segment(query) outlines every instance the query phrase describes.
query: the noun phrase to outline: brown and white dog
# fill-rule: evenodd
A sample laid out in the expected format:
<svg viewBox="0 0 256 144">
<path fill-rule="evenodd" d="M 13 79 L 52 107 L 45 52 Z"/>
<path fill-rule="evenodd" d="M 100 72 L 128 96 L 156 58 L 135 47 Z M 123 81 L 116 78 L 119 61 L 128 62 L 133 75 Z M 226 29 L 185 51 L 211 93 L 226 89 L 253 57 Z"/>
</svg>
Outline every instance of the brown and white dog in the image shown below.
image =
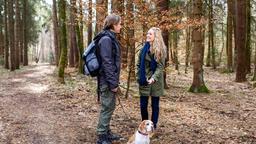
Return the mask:
<svg viewBox="0 0 256 144">
<path fill-rule="evenodd" d="M 150 144 L 150 134 L 152 134 L 154 129 L 153 124 L 153 122 L 149 120 L 145 120 L 143 121 L 142 121 L 138 128 L 138 129 L 135 134 L 131 137 L 127 143 L 128 144 Z"/>
</svg>

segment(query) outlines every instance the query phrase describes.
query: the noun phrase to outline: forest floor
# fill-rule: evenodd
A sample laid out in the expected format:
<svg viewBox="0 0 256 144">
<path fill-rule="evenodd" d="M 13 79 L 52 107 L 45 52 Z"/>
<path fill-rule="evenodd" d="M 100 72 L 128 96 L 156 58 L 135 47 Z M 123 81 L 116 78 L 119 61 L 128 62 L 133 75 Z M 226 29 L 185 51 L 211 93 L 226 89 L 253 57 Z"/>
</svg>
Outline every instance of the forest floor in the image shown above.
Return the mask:
<svg viewBox="0 0 256 144">
<path fill-rule="evenodd" d="M 0 144 L 91 144 L 95 143 L 96 137 L 96 127 L 100 108 L 98 104 L 95 89 L 95 80 L 81 75 L 77 75 L 76 69 L 67 69 L 66 80 L 66 84 L 62 85 L 57 82 L 57 71 L 55 67 L 47 64 L 39 64 L 26 67 L 14 72 L 9 72 L 0 67 Z M 241 83 L 234 82 L 235 76 L 232 74 L 221 73 L 210 68 L 205 68 L 204 80 L 211 92 L 208 94 L 196 94 L 187 92 L 188 89 L 192 82 L 192 69 L 190 68 L 188 74 L 184 74 L 182 66 L 180 75 L 175 71 L 171 69 L 168 70 L 168 80 L 169 89 L 165 91 L 165 96 L 161 97 L 160 104 L 160 111 L 159 128 L 163 131 L 156 137 L 151 139 L 151 144 L 172 144 L 209 143 L 236 144 L 240 143 L 247 144 L 256 144 L 256 88 L 253 88 L 249 82 Z M 122 106 L 117 101 L 117 107 L 112 119 L 111 124 L 112 131 L 119 133 L 126 139 L 120 143 L 126 143 L 126 140 L 134 133 L 140 122 L 140 114 L 138 94 L 136 85 L 132 83 L 132 91 L 126 100 L 123 95 L 120 97 Z M 121 81 L 125 81 L 125 76 L 123 76 Z M 126 89 L 122 89 L 124 94 Z"/>
</svg>

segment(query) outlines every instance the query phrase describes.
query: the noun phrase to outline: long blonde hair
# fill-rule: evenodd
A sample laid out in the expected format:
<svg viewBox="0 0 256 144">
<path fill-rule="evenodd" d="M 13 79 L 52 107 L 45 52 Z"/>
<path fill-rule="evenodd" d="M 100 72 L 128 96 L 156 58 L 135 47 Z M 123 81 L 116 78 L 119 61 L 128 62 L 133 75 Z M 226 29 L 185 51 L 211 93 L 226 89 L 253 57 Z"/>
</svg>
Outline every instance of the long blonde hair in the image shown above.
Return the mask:
<svg viewBox="0 0 256 144">
<path fill-rule="evenodd" d="M 162 59 L 166 57 L 166 46 L 163 40 L 162 33 L 162 32 L 159 28 L 155 27 L 153 27 L 148 30 L 153 30 L 154 34 L 154 40 L 152 44 L 151 43 L 151 48 L 150 48 L 152 53 L 155 55 L 156 61 L 158 61 L 158 62 Z"/>
</svg>

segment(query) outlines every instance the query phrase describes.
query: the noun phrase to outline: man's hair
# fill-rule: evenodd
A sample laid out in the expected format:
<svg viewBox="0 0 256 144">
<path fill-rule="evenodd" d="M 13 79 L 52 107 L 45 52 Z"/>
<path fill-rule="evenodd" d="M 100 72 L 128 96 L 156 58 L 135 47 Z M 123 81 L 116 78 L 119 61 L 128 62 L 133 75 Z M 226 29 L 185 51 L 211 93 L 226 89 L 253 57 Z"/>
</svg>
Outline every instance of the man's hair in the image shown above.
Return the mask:
<svg viewBox="0 0 256 144">
<path fill-rule="evenodd" d="M 121 19 L 121 17 L 115 14 L 111 14 L 109 15 L 105 18 L 104 23 L 103 29 L 106 30 L 113 29 L 114 28 L 113 25 L 115 25 L 119 23 Z"/>
</svg>

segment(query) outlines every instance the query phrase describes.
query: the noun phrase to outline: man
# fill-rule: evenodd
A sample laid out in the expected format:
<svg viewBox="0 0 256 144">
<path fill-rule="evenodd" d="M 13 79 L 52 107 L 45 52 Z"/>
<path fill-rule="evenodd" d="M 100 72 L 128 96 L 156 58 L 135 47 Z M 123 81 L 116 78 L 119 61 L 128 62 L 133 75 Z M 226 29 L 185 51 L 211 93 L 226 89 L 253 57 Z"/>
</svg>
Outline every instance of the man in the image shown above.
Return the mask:
<svg viewBox="0 0 256 144">
<path fill-rule="evenodd" d="M 97 130 L 98 137 L 97 144 L 111 144 L 113 140 L 118 140 L 122 137 L 116 134 L 113 134 L 110 129 L 110 121 L 113 113 L 115 109 L 116 101 L 116 94 L 119 88 L 118 83 L 119 85 L 120 67 L 120 47 L 118 42 L 116 38 L 116 34 L 120 33 L 121 25 L 121 20 L 120 16 L 113 14 L 106 16 L 104 24 L 103 31 L 98 34 L 95 38 L 101 37 L 98 43 L 98 55 L 101 62 L 101 68 L 98 77 L 97 76 L 98 81 L 99 91 L 101 102 L 101 108 Z"/>
</svg>

